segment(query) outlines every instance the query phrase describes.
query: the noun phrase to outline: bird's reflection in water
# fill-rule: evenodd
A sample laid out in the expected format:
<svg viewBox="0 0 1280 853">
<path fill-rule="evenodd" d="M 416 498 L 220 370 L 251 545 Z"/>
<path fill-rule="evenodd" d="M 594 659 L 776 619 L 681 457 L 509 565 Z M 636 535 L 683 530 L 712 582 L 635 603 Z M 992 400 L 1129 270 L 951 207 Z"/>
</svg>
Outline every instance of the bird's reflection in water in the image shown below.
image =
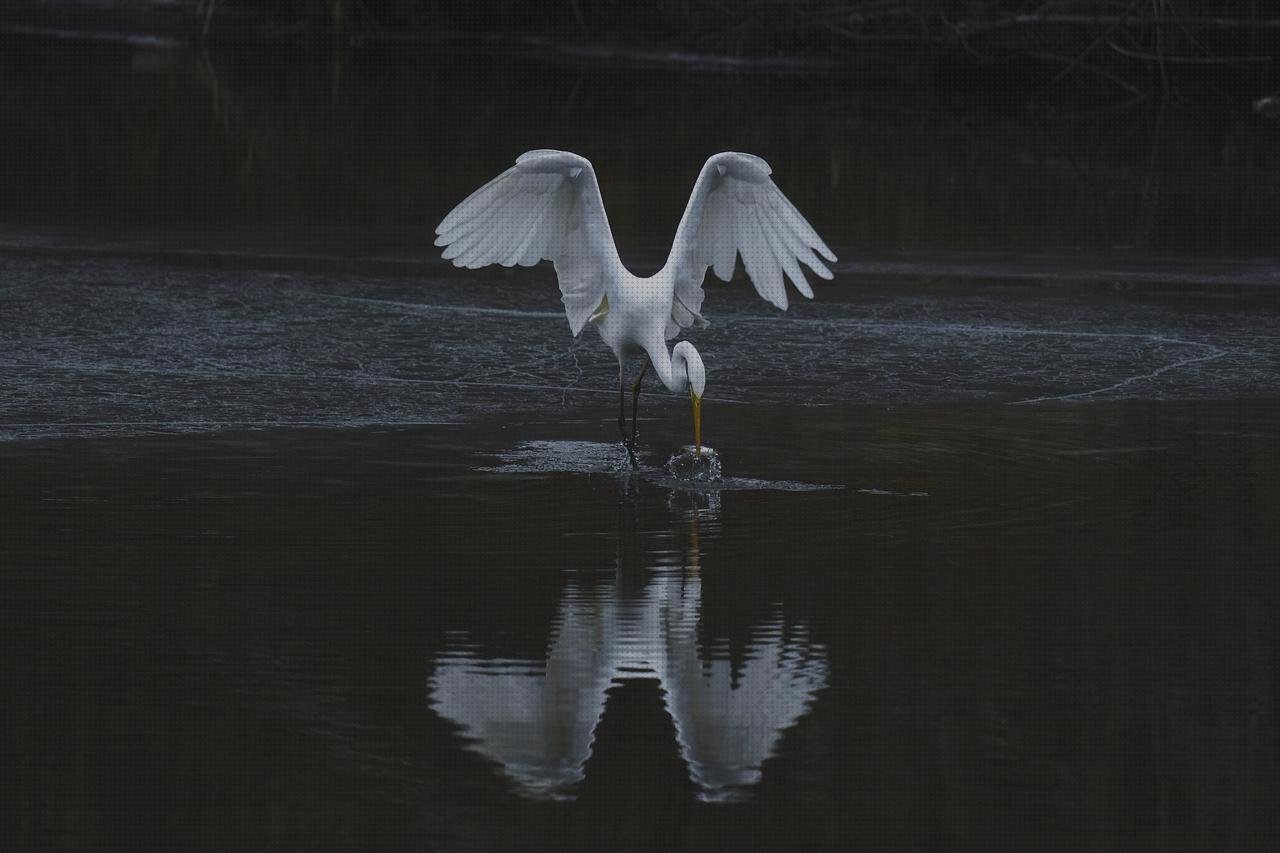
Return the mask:
<svg viewBox="0 0 1280 853">
<path fill-rule="evenodd" d="M 719 494 L 672 491 L 667 504 L 680 520 L 671 534 L 642 534 L 635 529 L 634 502 L 624 496 L 619 521 L 616 569 L 612 582 L 588 585 L 571 581 L 563 595 L 545 661 L 480 658 L 464 636 L 452 636 L 429 684 L 434 710 L 461 726 L 473 749 L 499 764 L 524 795 L 570 800 L 581 781 L 612 682 L 626 679 L 657 679 L 676 730 L 677 746 L 704 801 L 727 801 L 742 797 L 761 777 L 761 768 L 783 733 L 803 716 L 828 676 L 825 650 L 811 640 L 803 626 L 784 625 L 781 613 L 754 629 L 743 660 L 730 661 L 726 644 L 699 644 L 698 628 L 702 604 L 701 559 L 703 545 L 717 534 Z M 624 491 L 639 487 L 632 478 L 622 478 Z"/>
</svg>

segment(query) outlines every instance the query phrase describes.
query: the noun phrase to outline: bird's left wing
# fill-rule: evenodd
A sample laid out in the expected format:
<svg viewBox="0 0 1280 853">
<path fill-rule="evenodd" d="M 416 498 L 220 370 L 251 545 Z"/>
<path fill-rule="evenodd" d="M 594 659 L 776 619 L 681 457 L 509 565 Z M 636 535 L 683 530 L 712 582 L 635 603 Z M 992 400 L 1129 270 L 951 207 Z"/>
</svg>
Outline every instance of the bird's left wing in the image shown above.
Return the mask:
<svg viewBox="0 0 1280 853">
<path fill-rule="evenodd" d="M 576 336 L 605 300 L 607 274 L 621 267 L 592 165 L 587 159 L 573 153 L 553 150 L 534 150 L 521 155 L 516 164 L 473 193 L 449 213 L 436 229 L 435 245 L 446 247 L 442 256 L 460 267 L 477 268 L 491 264 L 531 266 L 546 258 L 554 263 L 571 331 Z"/>
<path fill-rule="evenodd" d="M 784 311 L 788 305 L 784 274 L 805 297 L 814 297 L 801 266 L 802 262 L 821 278 L 832 279 L 832 274 L 818 255 L 833 263 L 836 256 L 770 178 L 771 169 L 763 159 L 749 154 L 726 152 L 711 156 L 702 169 L 679 226 L 667 265 L 675 280 L 672 315 L 667 327 L 668 338 L 703 319 L 698 313 L 703 299 L 702 282 L 709 266 L 722 281 L 731 280 L 737 255 L 741 254 L 746 271 L 760 296 Z"/>
</svg>

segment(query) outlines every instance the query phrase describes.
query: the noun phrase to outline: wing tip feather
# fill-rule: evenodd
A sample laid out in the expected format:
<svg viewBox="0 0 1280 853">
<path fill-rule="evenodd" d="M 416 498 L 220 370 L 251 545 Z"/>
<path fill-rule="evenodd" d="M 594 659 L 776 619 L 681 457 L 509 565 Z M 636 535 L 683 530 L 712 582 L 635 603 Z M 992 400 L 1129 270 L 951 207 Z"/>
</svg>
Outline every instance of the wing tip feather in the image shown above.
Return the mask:
<svg viewBox="0 0 1280 853">
<path fill-rule="evenodd" d="M 771 167 L 764 159 L 759 156 L 742 152 L 728 151 L 712 155 L 707 162 L 708 166 L 713 165 L 717 167 L 722 175 L 727 174 L 732 177 L 752 183 L 762 183 L 767 180 L 772 173 Z"/>
<path fill-rule="evenodd" d="M 581 155 L 572 152 L 554 149 L 534 149 L 521 154 L 516 160 L 516 168 L 523 172 L 530 173 L 547 172 L 565 174 L 575 178 L 584 170 L 593 170 L 589 160 Z"/>
</svg>

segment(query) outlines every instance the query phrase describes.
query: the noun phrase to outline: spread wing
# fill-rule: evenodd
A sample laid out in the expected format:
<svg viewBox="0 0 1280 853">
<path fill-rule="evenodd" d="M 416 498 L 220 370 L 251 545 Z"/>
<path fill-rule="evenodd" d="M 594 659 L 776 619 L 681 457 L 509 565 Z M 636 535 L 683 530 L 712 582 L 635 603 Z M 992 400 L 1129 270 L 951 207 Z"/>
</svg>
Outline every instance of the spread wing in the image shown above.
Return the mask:
<svg viewBox="0 0 1280 853">
<path fill-rule="evenodd" d="M 668 338 L 691 325 L 704 323 L 698 313 L 704 296 L 702 282 L 709 266 L 722 281 L 731 280 L 737 255 L 741 255 L 747 273 L 760 296 L 784 311 L 789 306 L 783 275 L 808 299 L 814 296 L 801 265 L 807 266 L 822 279 L 832 279 L 832 274 L 818 255 L 833 263 L 836 256 L 770 178 L 771 169 L 763 159 L 749 154 L 727 152 L 713 155 L 703 167 L 680 224 L 667 265 L 673 272 L 675 284 L 672 317 L 667 327 Z"/>
<path fill-rule="evenodd" d="M 491 264 L 531 266 L 546 258 L 554 263 L 571 331 L 576 336 L 606 298 L 606 279 L 621 267 L 591 162 L 577 154 L 553 150 L 534 150 L 521 155 L 514 166 L 487 183 L 454 208 L 437 227 L 435 245 L 445 247 L 443 257 L 460 267 L 477 268 Z"/>
</svg>

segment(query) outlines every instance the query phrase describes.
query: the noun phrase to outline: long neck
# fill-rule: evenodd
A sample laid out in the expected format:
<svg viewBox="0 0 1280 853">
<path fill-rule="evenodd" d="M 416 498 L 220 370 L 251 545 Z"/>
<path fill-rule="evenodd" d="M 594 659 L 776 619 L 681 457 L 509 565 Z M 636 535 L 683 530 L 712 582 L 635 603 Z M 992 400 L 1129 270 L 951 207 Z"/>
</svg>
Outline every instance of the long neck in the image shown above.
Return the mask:
<svg viewBox="0 0 1280 853">
<path fill-rule="evenodd" d="M 686 390 L 688 386 L 688 379 L 687 360 L 681 346 L 677 345 L 673 351 L 669 353 L 664 345 L 649 351 L 650 359 L 656 373 L 661 381 L 670 391 L 678 393 Z"/>
</svg>

